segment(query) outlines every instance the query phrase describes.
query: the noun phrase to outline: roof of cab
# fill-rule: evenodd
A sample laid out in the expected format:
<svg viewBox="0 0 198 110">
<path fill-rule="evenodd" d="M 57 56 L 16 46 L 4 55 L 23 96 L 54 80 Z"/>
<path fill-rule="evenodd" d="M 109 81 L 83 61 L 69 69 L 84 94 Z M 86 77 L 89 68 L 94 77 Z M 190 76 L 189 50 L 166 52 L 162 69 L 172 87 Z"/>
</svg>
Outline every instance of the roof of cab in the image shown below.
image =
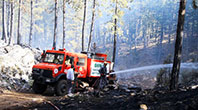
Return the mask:
<svg viewBox="0 0 198 110">
<path fill-rule="evenodd" d="M 48 50 L 45 52 L 54 53 L 58 53 L 70 55 L 75 56 L 84 57 L 88 57 L 86 56 L 88 55 L 79 53 L 64 51 L 66 50 Z"/>
</svg>

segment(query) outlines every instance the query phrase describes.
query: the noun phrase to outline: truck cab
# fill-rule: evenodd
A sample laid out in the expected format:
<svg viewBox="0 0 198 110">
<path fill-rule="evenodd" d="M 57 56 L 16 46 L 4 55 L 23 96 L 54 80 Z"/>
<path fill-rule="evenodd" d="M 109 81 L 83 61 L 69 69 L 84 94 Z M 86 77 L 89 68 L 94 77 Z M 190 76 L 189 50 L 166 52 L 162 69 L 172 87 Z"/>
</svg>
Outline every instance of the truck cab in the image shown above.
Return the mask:
<svg viewBox="0 0 198 110">
<path fill-rule="evenodd" d="M 73 66 L 74 64 L 74 70 L 76 75 L 78 79 L 86 81 L 91 85 L 96 79 L 100 77 L 100 73 L 98 71 L 103 64 L 107 59 L 107 55 L 106 54 L 96 53 L 89 53 L 85 52 L 79 53 L 75 53 L 66 51 L 65 49 L 55 50 L 51 49 L 53 50 L 48 50 L 42 54 L 42 58 L 41 63 L 39 63 L 33 66 L 32 71 L 32 77 L 34 81 L 33 84 L 33 89 L 35 93 L 43 93 L 46 89 L 48 85 L 53 86 L 56 94 L 59 95 L 65 95 L 67 91 L 66 86 L 67 88 L 66 76 L 68 69 L 70 69 L 72 64 Z M 108 61 L 107 68 L 107 72 L 110 72 L 110 67 L 111 63 L 112 62 Z"/>
</svg>

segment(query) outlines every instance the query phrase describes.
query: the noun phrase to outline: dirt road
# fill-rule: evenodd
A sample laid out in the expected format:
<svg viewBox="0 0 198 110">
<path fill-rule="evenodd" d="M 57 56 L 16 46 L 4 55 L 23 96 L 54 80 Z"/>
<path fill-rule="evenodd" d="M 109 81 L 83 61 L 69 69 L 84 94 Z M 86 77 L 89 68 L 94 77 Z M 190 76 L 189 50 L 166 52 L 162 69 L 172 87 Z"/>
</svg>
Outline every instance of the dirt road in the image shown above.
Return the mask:
<svg viewBox="0 0 198 110">
<path fill-rule="evenodd" d="M 50 96 L 44 96 L 36 94 L 30 93 L 24 93 L 16 92 L 5 90 L 1 90 L 0 97 L 0 110 L 8 110 L 19 109 L 21 110 L 31 108 L 31 107 L 39 105 L 45 103 L 50 103 L 51 101 L 51 100 L 59 98 L 60 97 Z"/>
</svg>

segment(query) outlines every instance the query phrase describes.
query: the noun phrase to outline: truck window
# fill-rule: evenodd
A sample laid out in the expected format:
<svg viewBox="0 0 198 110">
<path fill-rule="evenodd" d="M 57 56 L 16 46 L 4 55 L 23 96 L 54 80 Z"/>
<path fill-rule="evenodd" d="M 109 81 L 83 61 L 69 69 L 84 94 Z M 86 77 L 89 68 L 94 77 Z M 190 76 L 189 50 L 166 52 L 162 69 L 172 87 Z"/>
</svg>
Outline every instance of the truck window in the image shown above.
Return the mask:
<svg viewBox="0 0 198 110">
<path fill-rule="evenodd" d="M 62 64 L 63 63 L 64 55 L 64 54 L 50 53 L 46 53 L 46 55 L 44 61 L 44 62 L 49 63 Z"/>
<path fill-rule="evenodd" d="M 74 57 L 70 57 L 70 64 L 73 65 L 74 65 Z"/>
<path fill-rule="evenodd" d="M 66 56 L 65 64 L 68 65 L 73 65 L 74 63 L 74 57 L 70 56 Z"/>
<path fill-rule="evenodd" d="M 79 58 L 78 56 L 78 60 L 77 65 L 80 66 L 84 66 L 85 64 L 85 58 Z"/>
<path fill-rule="evenodd" d="M 92 55 L 92 59 L 100 60 L 104 60 L 104 57 L 101 57 L 96 55 Z"/>
</svg>

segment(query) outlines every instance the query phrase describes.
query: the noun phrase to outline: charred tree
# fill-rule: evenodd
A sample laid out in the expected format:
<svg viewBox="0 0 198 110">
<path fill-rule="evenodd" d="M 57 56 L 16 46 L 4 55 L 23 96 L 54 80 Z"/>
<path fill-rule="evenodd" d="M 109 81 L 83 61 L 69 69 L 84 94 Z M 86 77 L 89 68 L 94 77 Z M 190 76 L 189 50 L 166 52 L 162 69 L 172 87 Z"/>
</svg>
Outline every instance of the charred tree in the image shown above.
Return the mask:
<svg viewBox="0 0 198 110">
<path fill-rule="evenodd" d="M 65 0 L 63 0 L 63 37 L 62 48 L 64 48 L 65 42 Z"/>
<path fill-rule="evenodd" d="M 185 14 L 186 0 L 180 0 L 180 4 L 178 18 L 177 31 L 176 36 L 175 51 L 174 56 L 174 60 L 172 70 L 170 82 L 170 90 L 174 90 L 178 88 L 178 84 L 179 74 L 181 59 L 182 47 L 183 31 L 184 28 Z"/>
<path fill-rule="evenodd" d="M 4 8 L 5 2 L 6 1 L 2 0 L 2 40 L 5 40 L 6 42 L 6 36 L 5 29 L 5 25 L 4 12 Z"/>
<path fill-rule="evenodd" d="M 83 19 L 82 32 L 82 51 L 84 51 L 84 32 L 85 28 L 86 16 L 86 2 L 88 1 L 84 0 L 84 12 Z"/>
<path fill-rule="evenodd" d="M 29 40 L 29 46 L 31 46 L 32 40 L 32 34 L 33 20 L 33 1 L 31 0 L 30 4 L 31 6 L 31 14 L 30 23 L 30 27 Z"/>
<path fill-rule="evenodd" d="M 116 50 L 117 34 L 117 18 L 115 18 L 114 21 L 114 39 L 113 52 L 112 62 L 115 64 Z M 116 0 L 115 13 L 116 16 L 117 14 L 117 0 Z M 113 67 L 114 69 L 114 64 Z"/>
<path fill-rule="evenodd" d="M 90 33 L 89 38 L 88 47 L 87 51 L 89 51 L 92 37 L 93 28 L 94 24 L 95 12 L 95 0 L 93 0 L 93 4 L 92 13 L 92 20 L 90 29 Z"/>
<path fill-rule="evenodd" d="M 54 34 L 53 43 L 53 47 L 56 51 L 56 41 L 57 27 L 57 0 L 53 0 L 56 2 L 54 2 L 55 6 L 55 18 L 54 22 L 55 20 L 54 25 Z"/>
<path fill-rule="evenodd" d="M 19 0 L 18 14 L 18 21 L 17 34 L 17 44 L 20 45 L 21 44 L 21 40 L 20 29 L 20 14 L 21 8 L 20 10 L 21 6 L 21 0 Z"/>
<path fill-rule="evenodd" d="M 9 40 L 8 45 L 12 44 L 11 43 L 12 38 L 12 34 L 13 22 L 13 1 L 10 2 L 11 6 L 11 12 L 10 25 L 10 34 L 9 32 L 10 36 L 9 34 Z"/>
</svg>

